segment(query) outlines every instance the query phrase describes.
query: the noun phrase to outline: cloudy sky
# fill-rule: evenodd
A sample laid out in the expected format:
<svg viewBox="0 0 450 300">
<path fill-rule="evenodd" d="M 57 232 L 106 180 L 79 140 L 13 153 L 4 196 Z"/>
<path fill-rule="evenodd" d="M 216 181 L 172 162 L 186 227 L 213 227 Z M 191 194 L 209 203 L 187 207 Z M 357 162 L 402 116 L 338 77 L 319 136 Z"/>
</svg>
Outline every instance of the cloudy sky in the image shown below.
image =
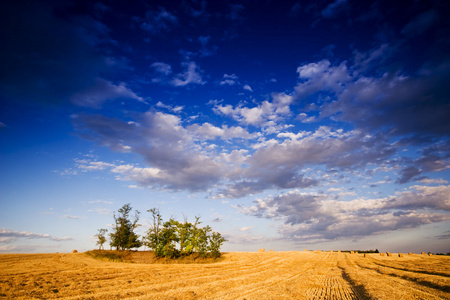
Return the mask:
<svg viewBox="0 0 450 300">
<path fill-rule="evenodd" d="M 149 228 L 149 208 L 158 207 L 165 219 L 194 220 L 195 215 L 229 239 L 222 250 L 231 251 L 324 249 L 378 249 L 382 251 L 418 251 L 449 252 L 450 238 L 450 6 L 446 1 L 412 1 L 407 5 L 397 5 L 392 1 L 323 0 L 319 1 L 227 1 L 197 0 L 163 1 L 2 1 L 0 5 L 0 144 L 0 252 L 28 252 L 85 251 L 95 247 L 94 235 L 100 227 L 111 229 L 112 213 L 126 203 L 141 211 L 140 234 Z"/>
</svg>

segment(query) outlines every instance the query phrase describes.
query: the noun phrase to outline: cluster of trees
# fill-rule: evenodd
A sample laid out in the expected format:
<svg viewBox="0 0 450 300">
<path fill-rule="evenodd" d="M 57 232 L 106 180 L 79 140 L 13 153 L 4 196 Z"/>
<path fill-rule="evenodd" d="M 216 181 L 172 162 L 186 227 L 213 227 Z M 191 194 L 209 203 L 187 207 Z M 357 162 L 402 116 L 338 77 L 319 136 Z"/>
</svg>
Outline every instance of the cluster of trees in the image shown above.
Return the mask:
<svg viewBox="0 0 450 300">
<path fill-rule="evenodd" d="M 213 232 L 211 226 L 200 227 L 199 217 L 195 217 L 195 222 L 190 224 L 185 217 L 184 222 L 180 222 L 172 218 L 168 221 L 164 222 L 158 209 L 154 208 L 148 210 L 152 218 L 152 223 L 149 229 L 141 240 L 134 230 L 141 225 L 138 224 L 140 212 L 136 210 L 132 220 L 130 216 L 132 208 L 130 204 L 126 204 L 113 215 L 115 223 L 110 235 L 110 246 L 114 247 L 118 250 L 127 250 L 144 246 L 148 247 L 153 250 L 157 257 L 163 257 L 174 258 L 191 254 L 196 253 L 203 257 L 210 256 L 216 258 L 221 256 L 220 248 L 226 240 L 219 232 Z M 99 229 L 96 235 L 98 248 L 103 250 L 103 246 L 106 241 L 107 229 Z"/>
</svg>

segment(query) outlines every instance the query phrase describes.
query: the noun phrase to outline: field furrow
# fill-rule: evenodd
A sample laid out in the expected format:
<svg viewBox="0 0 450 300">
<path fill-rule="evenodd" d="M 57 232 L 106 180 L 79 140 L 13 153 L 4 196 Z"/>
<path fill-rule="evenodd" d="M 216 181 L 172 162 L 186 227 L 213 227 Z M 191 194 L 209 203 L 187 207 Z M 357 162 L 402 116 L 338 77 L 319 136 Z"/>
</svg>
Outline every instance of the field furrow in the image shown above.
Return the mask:
<svg viewBox="0 0 450 300">
<path fill-rule="evenodd" d="M 359 286 L 363 288 L 367 296 L 378 299 L 448 299 L 449 294 L 441 291 L 421 286 L 421 285 L 399 276 L 392 276 L 388 273 L 382 271 L 374 265 L 370 268 L 371 260 L 363 257 L 364 256 L 353 254 L 347 254 L 345 258 L 343 267 L 349 278 Z"/>
</svg>

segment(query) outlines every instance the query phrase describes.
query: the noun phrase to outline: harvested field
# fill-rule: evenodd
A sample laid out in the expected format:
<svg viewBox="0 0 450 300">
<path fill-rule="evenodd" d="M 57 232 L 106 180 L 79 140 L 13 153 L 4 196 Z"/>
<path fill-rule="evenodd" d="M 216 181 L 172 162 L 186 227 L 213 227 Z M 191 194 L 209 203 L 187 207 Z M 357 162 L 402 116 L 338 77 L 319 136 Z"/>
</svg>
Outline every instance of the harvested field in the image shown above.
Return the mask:
<svg viewBox="0 0 450 300">
<path fill-rule="evenodd" d="M 65 254 L 0 254 L 0 299 L 51 299 L 55 298 L 68 299 L 450 299 L 450 257 L 440 256 L 409 255 L 403 257 L 374 254 L 354 254 L 335 252 L 274 252 L 241 252 L 225 253 L 219 262 L 198 264 L 124 263 L 107 261 L 95 259 L 83 253 Z"/>
</svg>

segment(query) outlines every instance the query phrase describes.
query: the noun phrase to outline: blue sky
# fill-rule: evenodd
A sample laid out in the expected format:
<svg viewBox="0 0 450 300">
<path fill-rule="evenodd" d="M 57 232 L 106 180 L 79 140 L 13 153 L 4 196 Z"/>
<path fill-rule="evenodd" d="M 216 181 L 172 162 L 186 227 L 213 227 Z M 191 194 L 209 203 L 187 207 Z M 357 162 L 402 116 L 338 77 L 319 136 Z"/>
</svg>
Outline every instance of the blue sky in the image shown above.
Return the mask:
<svg viewBox="0 0 450 300">
<path fill-rule="evenodd" d="M 450 81 L 449 4 L 444 1 L 412 1 L 407 5 L 383 1 L 174 1 L 137 1 L 130 3 L 112 1 L 11 1 L 0 3 L 1 36 L 0 63 L 0 152 L 0 252 L 40 252 L 85 251 L 95 247 L 94 235 L 99 228 L 111 229 L 113 215 L 125 202 L 141 212 L 140 235 L 148 229 L 150 215 L 145 211 L 157 206 L 165 219 L 194 220 L 195 215 L 229 239 L 222 249 L 226 251 L 329 249 L 376 249 L 383 251 L 418 251 L 449 252 L 450 236 Z"/>
</svg>

